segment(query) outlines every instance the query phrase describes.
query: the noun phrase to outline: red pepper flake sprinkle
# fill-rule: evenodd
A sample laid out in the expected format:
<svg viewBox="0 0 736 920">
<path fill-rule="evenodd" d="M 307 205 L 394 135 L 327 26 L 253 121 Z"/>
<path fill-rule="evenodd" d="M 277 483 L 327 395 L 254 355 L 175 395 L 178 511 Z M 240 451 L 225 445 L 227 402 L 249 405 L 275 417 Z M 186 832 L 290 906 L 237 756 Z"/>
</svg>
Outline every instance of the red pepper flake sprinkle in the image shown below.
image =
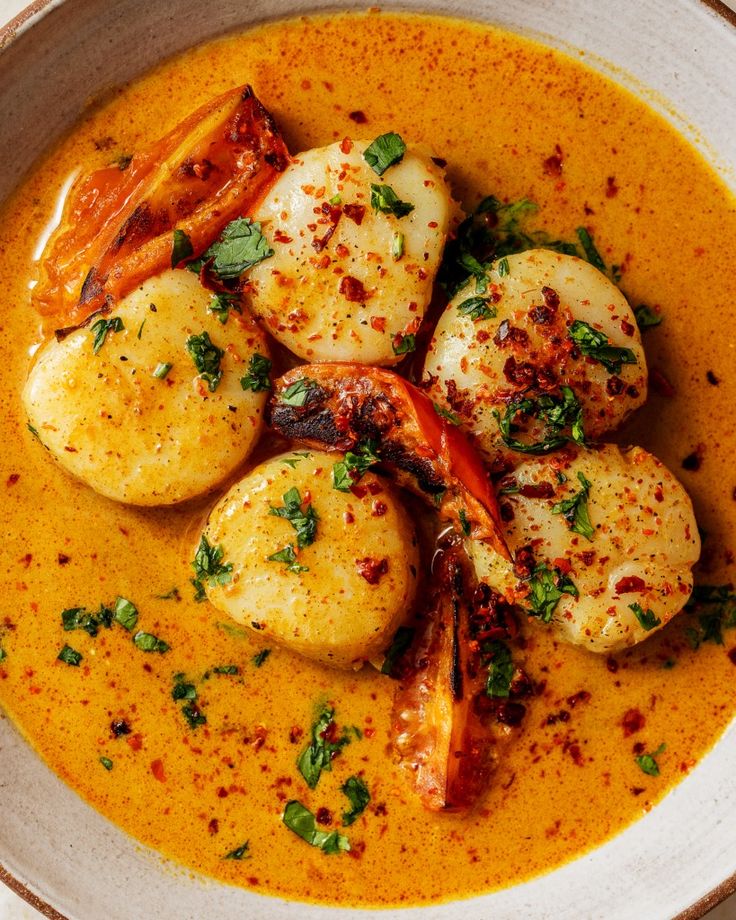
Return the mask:
<svg viewBox="0 0 736 920">
<path fill-rule="evenodd" d="M 562 150 L 559 144 L 555 146 L 555 153 L 544 160 L 543 165 L 544 174 L 551 177 L 560 177 L 562 174 L 562 163 L 563 157 Z"/>
<path fill-rule="evenodd" d="M 380 333 L 384 333 L 386 328 L 386 318 L 384 317 L 372 316 L 370 319 L 370 325 L 373 330 Z"/>
<path fill-rule="evenodd" d="M 163 764 L 159 758 L 151 762 L 151 771 L 154 777 L 160 782 L 164 783 L 166 780 Z"/>
<path fill-rule="evenodd" d="M 344 275 L 341 280 L 339 287 L 339 291 L 345 298 L 348 302 L 363 303 L 371 296 L 366 291 L 362 283 L 357 279 L 349 275 Z"/>
<path fill-rule="evenodd" d="M 356 110 L 349 113 L 349 118 L 357 124 L 365 124 L 368 120 L 364 112 L 360 110 Z"/>
<path fill-rule="evenodd" d="M 274 233 L 273 237 L 275 241 L 286 244 L 292 242 L 292 238 L 279 229 Z"/>
<path fill-rule="evenodd" d="M 625 319 L 623 319 L 620 324 L 621 329 L 624 334 L 630 337 L 634 335 L 636 327 Z"/>
<path fill-rule="evenodd" d="M 332 815 L 328 808 L 323 806 L 318 809 L 315 816 L 317 823 L 324 825 L 330 824 L 332 820 Z"/>
<path fill-rule="evenodd" d="M 219 831 L 219 822 L 217 818 L 210 819 L 208 826 L 208 830 L 211 835 L 216 835 Z"/>
<path fill-rule="evenodd" d="M 617 660 L 609 656 L 606 661 L 606 665 L 609 672 L 614 674 L 618 672 L 619 666 Z"/>
<path fill-rule="evenodd" d="M 383 575 L 388 572 L 388 559 L 384 557 L 381 561 L 371 557 L 364 557 L 366 558 L 356 560 L 355 563 L 359 574 L 371 585 L 377 585 Z"/>
<path fill-rule="evenodd" d="M 351 139 L 346 137 L 341 141 L 340 148 L 342 153 L 347 155 L 351 152 L 353 147 L 353 143 Z"/>
<path fill-rule="evenodd" d="M 360 226 L 364 217 L 366 209 L 363 205 L 349 203 L 349 204 L 344 205 L 343 210 L 345 216 Z"/>
<path fill-rule="evenodd" d="M 17 473 L 11 473 L 7 480 L 7 486 L 12 486 L 17 483 L 21 475 Z"/>
<path fill-rule="evenodd" d="M 619 190 L 619 188 L 616 184 L 614 175 L 607 178 L 606 189 L 606 198 L 612 198 L 616 196 Z"/>
<path fill-rule="evenodd" d="M 645 724 L 645 718 L 641 712 L 635 708 L 631 708 L 625 713 L 622 720 L 622 726 L 625 738 L 641 730 Z"/>
<path fill-rule="evenodd" d="M 615 588 L 616 591 L 619 595 L 627 593 L 643 593 L 647 588 L 645 581 L 641 578 L 637 576 L 629 576 L 621 579 L 616 583 Z"/>
</svg>

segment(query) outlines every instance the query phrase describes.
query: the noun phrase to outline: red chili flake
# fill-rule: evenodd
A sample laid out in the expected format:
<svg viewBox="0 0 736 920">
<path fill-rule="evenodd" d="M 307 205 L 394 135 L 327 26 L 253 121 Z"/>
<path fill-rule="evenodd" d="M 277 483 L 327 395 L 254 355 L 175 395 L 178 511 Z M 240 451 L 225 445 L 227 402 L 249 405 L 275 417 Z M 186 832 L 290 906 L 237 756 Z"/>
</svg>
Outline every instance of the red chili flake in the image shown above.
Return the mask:
<svg viewBox="0 0 736 920">
<path fill-rule="evenodd" d="M 350 511 L 346 511 L 343 516 L 344 523 L 349 525 L 354 523 L 355 519 L 354 515 Z"/>
<path fill-rule="evenodd" d="M 623 381 L 617 375 L 612 375 L 607 379 L 606 388 L 607 394 L 612 397 L 619 396 L 624 391 L 625 385 Z"/>
<path fill-rule="evenodd" d="M 562 557 L 558 557 L 553 560 L 554 566 L 564 575 L 568 575 L 572 570 L 572 566 L 569 560 Z"/>
<path fill-rule="evenodd" d="M 63 553 L 59 553 L 57 557 L 58 564 L 63 566 L 70 562 L 71 557 Z"/>
<path fill-rule="evenodd" d="M 636 327 L 625 319 L 623 319 L 620 324 L 621 329 L 624 334 L 630 337 L 634 335 Z"/>
<path fill-rule="evenodd" d="M 320 807 L 317 811 L 315 817 L 317 823 L 324 825 L 330 824 L 332 820 L 332 816 L 330 810 L 325 807 Z"/>
<path fill-rule="evenodd" d="M 516 702 L 504 700 L 499 704 L 496 715 L 497 722 L 512 727 L 518 727 L 521 723 L 526 713 L 526 708 L 523 704 Z"/>
<path fill-rule="evenodd" d="M 582 753 L 580 747 L 578 743 L 573 743 L 567 746 L 567 751 L 572 758 L 576 766 L 582 767 L 584 763 Z"/>
<path fill-rule="evenodd" d="M 13 473 L 8 476 L 7 482 L 7 486 L 11 486 L 17 483 L 21 475 L 17 473 Z"/>
<path fill-rule="evenodd" d="M 590 692 L 585 690 L 581 690 L 566 698 L 567 702 L 570 707 L 574 709 L 577 704 L 588 702 L 591 698 Z"/>
<path fill-rule="evenodd" d="M 685 457 L 682 461 L 681 465 L 683 469 L 690 471 L 698 471 L 702 465 L 704 452 L 704 444 L 698 444 L 695 450 Z"/>
<path fill-rule="evenodd" d="M 675 397 L 676 391 L 672 384 L 662 372 L 657 368 L 652 367 L 649 371 L 649 386 L 659 395 L 668 398 Z"/>
<path fill-rule="evenodd" d="M 500 325 L 498 331 L 494 337 L 494 341 L 500 348 L 510 343 L 518 344 L 524 346 L 528 345 L 529 339 L 528 333 L 524 330 L 520 328 L 511 326 L 508 320 L 504 320 Z"/>
<path fill-rule="evenodd" d="M 280 230 L 276 230 L 273 236 L 274 240 L 280 243 L 288 243 L 292 242 L 292 238 Z"/>
<path fill-rule="evenodd" d="M 636 755 L 642 754 L 646 750 L 646 745 L 642 742 L 636 742 L 632 748 L 632 752 Z"/>
<path fill-rule="evenodd" d="M 364 112 L 360 110 L 356 110 L 349 113 L 349 118 L 357 124 L 365 124 L 368 120 Z"/>
<path fill-rule="evenodd" d="M 299 742 L 303 735 L 304 731 L 300 726 L 292 726 L 289 733 L 289 739 L 292 744 L 295 744 Z"/>
<path fill-rule="evenodd" d="M 588 566 L 592 565 L 595 559 L 596 552 L 592 550 L 584 551 L 578 554 L 578 555 L 584 565 Z"/>
<path fill-rule="evenodd" d="M 379 560 L 370 557 L 366 557 L 355 561 L 356 567 L 359 573 L 370 585 L 374 585 L 378 584 L 382 576 L 388 572 L 388 559 L 384 557 L 383 559 Z"/>
<path fill-rule="evenodd" d="M 519 494 L 525 497 L 532 498 L 552 498 L 555 494 L 554 486 L 548 482 L 541 482 L 534 484 L 531 483 L 522 485 L 519 489 Z"/>
<path fill-rule="evenodd" d="M 706 374 L 706 378 L 709 384 L 715 386 L 719 386 L 720 380 L 712 370 L 708 370 Z"/>
<path fill-rule="evenodd" d="M 213 835 L 217 834 L 219 831 L 219 822 L 217 818 L 214 818 L 209 821 L 208 828 L 210 834 Z"/>
<path fill-rule="evenodd" d="M 373 503 L 371 515 L 374 517 L 380 517 L 385 515 L 388 509 L 386 504 L 382 501 L 378 500 Z"/>
<path fill-rule="evenodd" d="M 728 652 L 728 656 L 731 662 L 735 665 L 736 665 L 736 647 L 735 647 Z"/>
<path fill-rule="evenodd" d="M 353 147 L 353 143 L 351 139 L 346 137 L 341 141 L 340 146 L 341 152 L 346 155 L 350 153 Z"/>
<path fill-rule="evenodd" d="M 641 578 L 637 576 L 628 576 L 621 579 L 616 583 L 615 588 L 617 594 L 634 593 L 641 593 L 647 590 L 646 582 Z"/>
<path fill-rule="evenodd" d="M 619 188 L 616 184 L 614 175 L 607 178 L 606 189 L 606 198 L 612 198 L 616 196 L 619 190 Z"/>
<path fill-rule="evenodd" d="M 512 505 L 508 502 L 499 502 L 499 508 L 501 519 L 505 522 L 511 522 L 514 518 L 514 510 Z"/>
<path fill-rule="evenodd" d="M 542 293 L 546 306 L 555 312 L 559 306 L 560 300 L 558 293 L 552 288 L 547 286 L 543 286 Z"/>
<path fill-rule="evenodd" d="M 655 489 L 654 494 L 655 500 L 660 503 L 664 501 L 664 495 L 662 485 L 658 484 Z"/>
<path fill-rule="evenodd" d="M 606 661 L 606 665 L 609 672 L 614 674 L 618 672 L 619 666 L 617 660 L 609 656 Z"/>
<path fill-rule="evenodd" d="M 228 797 L 229 794 L 227 790 L 223 787 L 219 787 L 216 793 L 219 798 L 224 798 Z"/>
<path fill-rule="evenodd" d="M 370 324 L 371 328 L 380 333 L 384 333 L 386 328 L 386 318 L 382 317 L 372 316 L 370 319 Z"/>
<path fill-rule="evenodd" d="M 126 739 L 127 743 L 128 743 L 132 750 L 137 751 L 141 750 L 142 746 L 142 734 L 135 734 Z"/>
<path fill-rule="evenodd" d="M 363 303 L 371 296 L 366 291 L 362 283 L 350 275 L 346 275 L 342 277 L 339 287 L 339 291 L 345 298 L 348 302 Z"/>
<path fill-rule="evenodd" d="M 555 145 L 555 153 L 544 160 L 543 165 L 544 174 L 551 177 L 560 177 L 562 174 L 562 163 L 563 157 L 560 145 Z"/>
<path fill-rule="evenodd" d="M 518 362 L 512 354 L 506 361 L 503 368 L 504 375 L 508 382 L 525 389 L 535 386 L 537 382 L 537 373 L 534 365 L 529 362 Z"/>
<path fill-rule="evenodd" d="M 163 764 L 159 758 L 151 762 L 151 771 L 155 778 L 160 782 L 164 783 L 166 780 Z"/>
<path fill-rule="evenodd" d="M 633 734 L 641 730 L 645 724 L 645 717 L 637 708 L 631 708 L 625 713 L 621 723 L 624 731 L 624 737 L 628 737 Z"/>
<path fill-rule="evenodd" d="M 364 217 L 366 209 L 365 206 L 357 204 L 346 204 L 343 208 L 343 213 L 357 225 L 360 226 Z"/>
<path fill-rule="evenodd" d="M 554 322 L 555 312 L 552 308 L 541 305 L 537 305 L 530 310 L 529 313 L 532 322 L 541 325 L 549 325 Z"/>
</svg>

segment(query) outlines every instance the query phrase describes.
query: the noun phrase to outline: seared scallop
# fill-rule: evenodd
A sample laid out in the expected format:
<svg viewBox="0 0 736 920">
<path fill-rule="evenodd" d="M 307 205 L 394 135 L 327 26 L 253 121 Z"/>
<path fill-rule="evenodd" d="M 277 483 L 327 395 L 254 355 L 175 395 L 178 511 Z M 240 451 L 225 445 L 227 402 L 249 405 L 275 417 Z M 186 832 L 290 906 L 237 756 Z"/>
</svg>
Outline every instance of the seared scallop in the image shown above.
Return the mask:
<svg viewBox="0 0 736 920">
<path fill-rule="evenodd" d="M 453 413 L 476 436 L 478 445 L 490 461 L 514 465 L 526 454 L 542 454 L 572 440 L 580 444 L 596 440 L 619 426 L 628 415 L 646 400 L 648 368 L 634 315 L 622 292 L 594 267 L 579 258 L 545 250 L 532 250 L 496 261 L 485 275 L 468 283 L 449 304 L 440 319 L 427 354 L 424 370 L 432 399 Z"/>
<path fill-rule="evenodd" d="M 390 484 L 369 471 L 351 491 L 336 489 L 332 470 L 342 455 L 305 451 L 277 456 L 253 470 L 223 497 L 211 513 L 204 532 L 205 544 L 218 556 L 220 569 L 226 569 L 225 576 L 203 579 L 207 596 L 214 606 L 268 638 L 305 656 L 341 668 L 354 668 L 387 649 L 398 626 L 410 611 L 416 589 L 418 550 L 412 523 Z"/>
<path fill-rule="evenodd" d="M 22 394 L 29 422 L 41 441 L 65 469 L 108 498 L 136 505 L 168 505 L 206 493 L 232 473 L 248 454 L 259 436 L 268 385 L 268 353 L 265 337 L 252 321 L 203 288 L 194 274 L 184 270 L 170 270 L 148 280 L 116 305 L 112 312 L 40 348 Z"/>
<path fill-rule="evenodd" d="M 411 148 L 380 175 L 365 161 L 367 143 L 346 141 L 300 154 L 284 172 L 254 214 L 275 254 L 250 271 L 250 306 L 274 336 L 299 357 L 310 362 L 355 361 L 366 364 L 391 365 L 414 348 L 414 337 L 430 300 L 451 217 L 451 197 L 441 168 L 427 155 Z"/>
<path fill-rule="evenodd" d="M 526 461 L 501 483 L 505 513 L 505 536 L 516 557 L 515 572 L 481 542 L 467 541 L 479 577 L 509 598 L 513 598 L 567 641 L 599 653 L 612 652 L 636 644 L 670 621 L 685 606 L 693 587 L 692 567 L 700 555 L 700 540 L 691 502 L 682 485 L 658 459 L 640 447 L 624 451 L 611 444 L 595 450 L 566 450 L 544 459 Z"/>
</svg>

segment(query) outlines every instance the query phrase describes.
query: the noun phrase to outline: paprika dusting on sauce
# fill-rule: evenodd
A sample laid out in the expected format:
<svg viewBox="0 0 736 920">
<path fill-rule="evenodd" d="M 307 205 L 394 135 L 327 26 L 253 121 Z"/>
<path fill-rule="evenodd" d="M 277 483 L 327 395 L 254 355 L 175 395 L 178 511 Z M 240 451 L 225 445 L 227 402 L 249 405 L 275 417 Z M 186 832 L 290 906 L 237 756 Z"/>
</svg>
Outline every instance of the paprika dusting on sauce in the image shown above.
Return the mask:
<svg viewBox="0 0 736 920">
<path fill-rule="evenodd" d="M 667 339 L 650 329 L 644 342 L 658 368 L 651 384 L 661 397 L 626 425 L 621 441 L 643 444 L 674 470 L 702 444 L 707 459 L 687 481 L 707 540 L 708 585 L 734 581 L 727 554 L 736 544 L 736 504 L 721 472 L 732 464 L 727 418 L 736 399 L 736 381 L 719 374 L 717 387 L 703 373 L 704 360 L 717 369 L 732 366 L 726 337 L 713 336 L 707 317 L 718 316 L 723 328 L 736 325 L 730 279 L 721 267 L 736 262 L 736 219 L 731 196 L 694 148 L 631 94 L 558 52 L 502 31 L 443 18 L 376 12 L 274 23 L 203 46 L 167 62 L 90 113 L 42 162 L 4 208 L 0 229 L 0 260 L 7 302 L 0 351 L 5 380 L 2 432 L 7 531 L 0 587 L 13 612 L 13 624 L 0 620 L 0 702 L 48 764 L 100 812 L 138 839 L 196 871 L 282 897 L 365 907 L 435 903 L 521 882 L 600 844 L 650 809 L 719 738 L 736 703 L 736 650 L 723 651 L 712 625 L 686 613 L 638 647 L 607 658 L 562 643 L 543 623 L 490 625 L 496 696 L 477 696 L 478 716 L 514 740 L 502 748 L 479 810 L 439 815 L 424 811 L 385 749 L 395 682 L 386 674 L 331 670 L 275 646 L 263 657 L 264 639 L 217 616 L 209 605 L 197 603 L 190 582 L 191 536 L 207 504 L 147 511 L 103 500 L 52 463 L 26 426 L 18 398 L 37 333 L 26 306 L 34 252 L 67 176 L 109 168 L 121 156 L 144 146 L 218 96 L 257 78 L 259 99 L 279 111 L 280 126 L 294 152 L 394 131 L 431 149 L 467 210 L 491 193 L 503 202 L 533 197 L 549 229 L 562 236 L 585 224 L 604 253 L 631 253 L 622 282 L 628 294 L 662 307 Z M 524 331 L 510 323 L 498 337 L 514 382 L 545 368 L 524 358 Z M 715 240 L 698 258 L 697 303 L 682 286 L 671 252 L 691 253 L 692 240 Z M 106 606 L 121 592 L 136 605 L 141 625 L 104 624 Z M 282 823 L 286 802 L 300 804 L 313 825 L 311 844 Z M 340 207 L 316 215 L 315 256 L 327 251 Z M 554 326 L 558 294 L 550 287 L 533 307 L 540 329 Z M 382 575 L 381 546 L 365 546 L 357 561 L 367 582 Z M 343 274 L 343 294 L 358 312 L 368 296 L 362 282 Z M 340 220 L 360 225 L 367 211 L 353 202 L 343 205 Z M 544 480 L 524 495 L 550 501 L 559 484 Z M 655 779 L 636 765 L 662 742 Z M 329 698 L 330 732 L 315 726 L 315 711 Z M 81 654 L 81 668 L 56 661 L 66 644 Z M 66 633 L 60 614 L 77 609 L 76 622 L 87 624 Z M 623 575 L 620 590 L 634 602 L 639 586 Z M 532 555 L 519 559 L 519 579 L 532 576 Z M 580 539 L 579 551 L 593 567 L 595 546 Z M 428 79 L 427 60 L 443 62 Z M 515 673 L 500 645 L 511 649 Z M 266 442 L 263 456 L 282 449 Z"/>
</svg>

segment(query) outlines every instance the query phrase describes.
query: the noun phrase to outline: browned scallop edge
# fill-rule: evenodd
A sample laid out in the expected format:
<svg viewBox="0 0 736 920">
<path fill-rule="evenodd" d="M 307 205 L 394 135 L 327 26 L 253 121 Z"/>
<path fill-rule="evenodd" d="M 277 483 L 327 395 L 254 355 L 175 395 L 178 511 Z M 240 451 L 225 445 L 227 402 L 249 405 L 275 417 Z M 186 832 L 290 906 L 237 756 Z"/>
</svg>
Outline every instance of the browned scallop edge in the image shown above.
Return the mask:
<svg viewBox="0 0 736 920">
<path fill-rule="evenodd" d="M 676 916 L 673 920 L 699 920 L 708 912 L 736 892 L 736 872 L 691 906 Z M 0 865 L 0 880 L 49 920 L 68 920 L 68 918 L 32 892 Z M 0 54 L 15 39 L 19 28 L 30 19 L 42 11 L 50 4 L 52 0 L 35 0 L 9 22 L 0 28 Z M 719 0 L 699 0 L 703 5 L 709 8 L 736 29 L 736 13 Z"/>
</svg>

